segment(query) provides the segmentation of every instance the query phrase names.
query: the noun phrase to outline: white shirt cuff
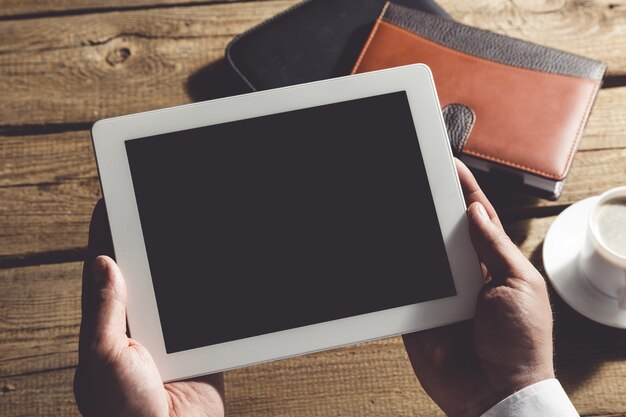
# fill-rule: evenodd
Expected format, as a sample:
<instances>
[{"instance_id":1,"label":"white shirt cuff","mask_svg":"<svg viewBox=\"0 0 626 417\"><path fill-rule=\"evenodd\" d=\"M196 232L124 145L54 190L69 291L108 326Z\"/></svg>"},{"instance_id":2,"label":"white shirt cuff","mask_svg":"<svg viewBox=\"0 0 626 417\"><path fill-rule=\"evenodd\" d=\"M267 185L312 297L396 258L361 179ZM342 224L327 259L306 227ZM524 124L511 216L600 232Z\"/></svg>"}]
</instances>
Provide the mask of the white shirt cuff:
<instances>
[{"instance_id":1,"label":"white shirt cuff","mask_svg":"<svg viewBox=\"0 0 626 417\"><path fill-rule=\"evenodd\" d=\"M548 379L531 385L513 394L501 401L480 417L579 417L578 413L569 399L558 380L554 379Z\"/></svg>"}]
</instances>

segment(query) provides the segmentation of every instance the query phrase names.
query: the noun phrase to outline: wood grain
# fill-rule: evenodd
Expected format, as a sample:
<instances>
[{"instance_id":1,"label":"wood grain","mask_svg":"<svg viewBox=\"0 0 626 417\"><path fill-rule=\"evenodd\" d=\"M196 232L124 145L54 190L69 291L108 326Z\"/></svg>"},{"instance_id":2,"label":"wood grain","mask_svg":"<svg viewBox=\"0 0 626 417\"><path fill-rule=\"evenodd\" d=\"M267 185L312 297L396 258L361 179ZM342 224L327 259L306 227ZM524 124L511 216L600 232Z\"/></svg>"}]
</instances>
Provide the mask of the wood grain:
<instances>
[{"instance_id":1,"label":"wood grain","mask_svg":"<svg viewBox=\"0 0 626 417\"><path fill-rule=\"evenodd\" d=\"M0 43L0 91L4 92L0 100L0 122L5 125L91 122L101 118L191 102L198 92L210 96L215 68L206 68L223 56L225 46L232 37L290 6L294 2L277 0L254 3L240 3L166 9L158 9L0 22L0 38L8 41ZM194 76L199 77L197 88L192 87Z\"/></svg>"},{"instance_id":2,"label":"wood grain","mask_svg":"<svg viewBox=\"0 0 626 417\"><path fill-rule=\"evenodd\" d=\"M626 87L619 87L617 88L603 89L599 91L598 96L594 104L584 132L583 140L579 150L597 150L613 148L626 148L626 111L624 107L626 104Z\"/></svg>"},{"instance_id":3,"label":"wood grain","mask_svg":"<svg viewBox=\"0 0 626 417\"><path fill-rule=\"evenodd\" d=\"M0 136L0 188L45 184L59 184L65 182L77 181L96 178L97 173L90 133L88 130L81 130L56 133L21 136Z\"/></svg>"},{"instance_id":4,"label":"wood grain","mask_svg":"<svg viewBox=\"0 0 626 417\"><path fill-rule=\"evenodd\" d=\"M4 188L0 188L0 256L44 252L57 248L62 250L79 248L86 246L88 226L92 210L100 195L98 178L93 177L88 179L72 180L53 183Z\"/></svg>"},{"instance_id":5,"label":"wood grain","mask_svg":"<svg viewBox=\"0 0 626 417\"><path fill-rule=\"evenodd\" d=\"M421 388L413 373L400 337L325 352L233 371L226 374L227 410L231 415L283 416L378 415L392 416L405 415L423 415L442 416L443 414Z\"/></svg>"},{"instance_id":6,"label":"wood grain","mask_svg":"<svg viewBox=\"0 0 626 417\"><path fill-rule=\"evenodd\" d=\"M80 416L76 407L72 389L74 369L70 368L35 374L9 377L0 377L0 415L8 417L30 417L34 416L43 417L71 417Z\"/></svg>"},{"instance_id":7,"label":"wood grain","mask_svg":"<svg viewBox=\"0 0 626 417\"><path fill-rule=\"evenodd\" d=\"M82 263L72 263L22 268L0 269L0 346L0 378L67 367L76 366L78 333L80 322L80 304Z\"/></svg>"},{"instance_id":8,"label":"wood grain","mask_svg":"<svg viewBox=\"0 0 626 417\"><path fill-rule=\"evenodd\" d=\"M404 415L439 416L443 415L421 389L412 372L400 338L392 338L232 371L226 374L227 410L230 416L327 416L339 414L349 416L375 415L392 416ZM80 313L80 262L56 265L0 270L0 314L4 318L0 325L0 415L15 416L38 415L42 416L75 415L72 389L73 367L76 363L76 342ZM553 294L556 322L555 333L557 365L559 378L582 415L606 416L619 413L626 408L626 388L622 382L626 376L626 333L594 323L577 314ZM540 267L540 251L543 237L554 217L519 221L509 225L508 230L527 256Z\"/></svg>"},{"instance_id":9,"label":"wood grain","mask_svg":"<svg viewBox=\"0 0 626 417\"><path fill-rule=\"evenodd\" d=\"M5 20L0 26L0 37L8 41L0 46L0 54L15 54L19 56L29 53L54 51L102 45L125 34L154 41L156 47L159 41L189 39L214 38L214 44L208 50L221 48L224 39L239 34L250 26L283 10L297 1L293 0L282 0L260 1L229 2L167 9L115 11L73 16L54 16L41 19ZM166 51L173 48L169 45L163 45L158 51ZM207 52L203 48L199 53ZM188 54L187 59L194 57Z\"/></svg>"},{"instance_id":10,"label":"wood grain","mask_svg":"<svg viewBox=\"0 0 626 417\"><path fill-rule=\"evenodd\" d=\"M78 12L86 13L88 12L99 13L105 10L126 9L149 8L183 5L198 5L222 2L235 2L241 0L3 0L0 12L0 16L10 17L34 15L43 16L52 14L56 15L63 14L74 14Z\"/></svg>"},{"instance_id":11,"label":"wood grain","mask_svg":"<svg viewBox=\"0 0 626 417\"><path fill-rule=\"evenodd\" d=\"M223 56L224 47L231 38L252 26L294 4L293 0L210 5L64 16L41 19L9 20L0 22L0 79L1 103L0 120L3 125L35 125L49 123L89 123L100 118L185 103L210 96L221 86L213 86L215 69L210 66ZM469 23L486 26L503 33L537 41L609 62L611 75L626 74L626 8L617 3L616 8L601 2L567 3L562 8L538 12L511 2L458 2L446 4L454 16Z\"/></svg>"}]
</instances>

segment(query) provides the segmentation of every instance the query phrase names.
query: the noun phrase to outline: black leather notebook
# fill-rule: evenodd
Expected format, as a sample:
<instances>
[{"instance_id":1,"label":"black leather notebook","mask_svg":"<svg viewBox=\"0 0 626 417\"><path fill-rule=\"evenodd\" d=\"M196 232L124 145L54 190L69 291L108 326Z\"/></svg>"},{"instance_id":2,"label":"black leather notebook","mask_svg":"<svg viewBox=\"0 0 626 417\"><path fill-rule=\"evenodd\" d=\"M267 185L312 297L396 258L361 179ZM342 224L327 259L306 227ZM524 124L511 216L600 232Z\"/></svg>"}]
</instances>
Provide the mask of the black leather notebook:
<instances>
[{"instance_id":1,"label":"black leather notebook","mask_svg":"<svg viewBox=\"0 0 626 417\"><path fill-rule=\"evenodd\" d=\"M231 66L253 90L263 90L346 75L350 73L374 24L387 0L306 0L235 38L226 48L226 56ZM449 17L442 8L432 0L395 0L398 4L445 17Z\"/></svg>"}]
</instances>

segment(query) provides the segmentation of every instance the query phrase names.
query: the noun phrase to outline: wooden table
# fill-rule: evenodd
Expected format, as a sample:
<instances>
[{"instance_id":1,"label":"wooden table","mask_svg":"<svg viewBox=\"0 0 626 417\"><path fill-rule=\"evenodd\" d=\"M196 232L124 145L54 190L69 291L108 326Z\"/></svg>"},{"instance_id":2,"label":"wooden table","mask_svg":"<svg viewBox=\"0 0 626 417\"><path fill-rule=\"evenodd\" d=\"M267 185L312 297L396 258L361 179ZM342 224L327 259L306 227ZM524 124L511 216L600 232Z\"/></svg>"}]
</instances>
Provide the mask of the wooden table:
<instances>
[{"instance_id":1,"label":"wooden table","mask_svg":"<svg viewBox=\"0 0 626 417\"><path fill-rule=\"evenodd\" d=\"M216 94L215 75L226 44L235 35L295 3L291 0L274 0L241 2L186 0L5 0L0 1L0 416L77 415L72 390L80 315L80 275L90 213L100 194L89 134L90 126L96 119L201 100ZM626 182L626 0L575 1L571 0L440 0L440 4L459 21L602 60L609 64L605 87L600 92L563 196L557 203L491 190L490 197L495 200L513 238L541 271L541 242L554 216L574 202ZM422 390L412 372L400 340L393 338L226 373L227 411L231 416L342 415L436 416L443 415ZM553 294L556 322L557 374L582 416L626 416L626 332L598 325L577 314Z\"/></svg>"}]
</instances>

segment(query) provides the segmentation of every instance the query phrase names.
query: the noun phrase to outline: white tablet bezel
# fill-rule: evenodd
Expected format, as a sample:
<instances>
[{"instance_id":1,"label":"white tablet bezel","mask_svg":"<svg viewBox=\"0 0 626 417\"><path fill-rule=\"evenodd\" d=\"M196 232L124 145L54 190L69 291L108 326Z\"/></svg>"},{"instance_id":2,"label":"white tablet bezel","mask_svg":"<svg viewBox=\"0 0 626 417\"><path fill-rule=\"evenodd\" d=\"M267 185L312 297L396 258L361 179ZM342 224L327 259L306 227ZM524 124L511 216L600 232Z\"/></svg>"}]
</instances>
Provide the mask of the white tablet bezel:
<instances>
[{"instance_id":1,"label":"white tablet bezel","mask_svg":"<svg viewBox=\"0 0 626 417\"><path fill-rule=\"evenodd\" d=\"M132 337L145 346L152 355L164 381L181 379L388 336L396 335L443 325L473 317L476 297L483 282L478 260L470 241L467 228L466 210L432 76L427 66L418 64L277 89L97 121L92 128L92 135L117 261L125 277L128 290L127 315ZM127 140L344 101L389 93L406 91L456 289L456 296L272 333L169 354L166 353L125 146ZM197 326L206 321L223 319L219 317L198 318Z\"/></svg>"}]
</instances>

